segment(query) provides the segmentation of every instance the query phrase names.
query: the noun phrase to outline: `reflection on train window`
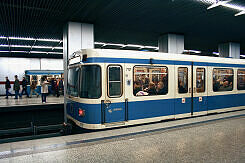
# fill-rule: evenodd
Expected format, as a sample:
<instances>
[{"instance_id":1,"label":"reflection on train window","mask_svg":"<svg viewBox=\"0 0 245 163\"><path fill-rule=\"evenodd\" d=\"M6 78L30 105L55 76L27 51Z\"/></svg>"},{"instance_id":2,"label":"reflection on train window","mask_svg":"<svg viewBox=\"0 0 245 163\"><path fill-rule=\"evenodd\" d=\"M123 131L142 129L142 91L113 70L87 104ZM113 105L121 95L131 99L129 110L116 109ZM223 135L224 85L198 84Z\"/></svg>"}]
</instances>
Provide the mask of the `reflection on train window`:
<instances>
[{"instance_id":1,"label":"reflection on train window","mask_svg":"<svg viewBox=\"0 0 245 163\"><path fill-rule=\"evenodd\" d=\"M178 68L178 91L180 94L183 93L187 93L188 91L188 68L186 67L180 67L182 68Z\"/></svg>"},{"instance_id":2,"label":"reflection on train window","mask_svg":"<svg viewBox=\"0 0 245 163\"><path fill-rule=\"evenodd\" d=\"M78 96L78 88L79 84L78 86L79 80L78 80L79 78L80 68L78 67L70 69L68 71L68 86L67 91L68 95L70 95L76 97Z\"/></svg>"},{"instance_id":3,"label":"reflection on train window","mask_svg":"<svg viewBox=\"0 0 245 163\"><path fill-rule=\"evenodd\" d=\"M214 92L223 91L232 91L233 89L233 78L234 76L233 69L221 68L214 68L213 71L213 90Z\"/></svg>"},{"instance_id":4,"label":"reflection on train window","mask_svg":"<svg viewBox=\"0 0 245 163\"><path fill-rule=\"evenodd\" d=\"M134 96L143 96L160 95L164 95L168 93L168 71L167 67L153 66L135 66L134 69L134 79L133 92Z\"/></svg>"},{"instance_id":5,"label":"reflection on train window","mask_svg":"<svg viewBox=\"0 0 245 163\"><path fill-rule=\"evenodd\" d=\"M205 69L203 68L197 68L196 71L196 89L197 93L200 93L205 92Z\"/></svg>"},{"instance_id":6,"label":"reflection on train window","mask_svg":"<svg viewBox=\"0 0 245 163\"><path fill-rule=\"evenodd\" d=\"M238 70L237 74L238 72L237 79L237 89L240 90L245 90L245 69L238 69Z\"/></svg>"},{"instance_id":7,"label":"reflection on train window","mask_svg":"<svg viewBox=\"0 0 245 163\"><path fill-rule=\"evenodd\" d=\"M120 97L122 94L122 73L121 66L109 66L108 69L108 76L109 92L109 97Z\"/></svg>"},{"instance_id":8,"label":"reflection on train window","mask_svg":"<svg viewBox=\"0 0 245 163\"><path fill-rule=\"evenodd\" d=\"M101 69L99 65L84 65L86 66L81 66L80 83L80 97L83 98L96 99L101 97Z\"/></svg>"}]
</instances>

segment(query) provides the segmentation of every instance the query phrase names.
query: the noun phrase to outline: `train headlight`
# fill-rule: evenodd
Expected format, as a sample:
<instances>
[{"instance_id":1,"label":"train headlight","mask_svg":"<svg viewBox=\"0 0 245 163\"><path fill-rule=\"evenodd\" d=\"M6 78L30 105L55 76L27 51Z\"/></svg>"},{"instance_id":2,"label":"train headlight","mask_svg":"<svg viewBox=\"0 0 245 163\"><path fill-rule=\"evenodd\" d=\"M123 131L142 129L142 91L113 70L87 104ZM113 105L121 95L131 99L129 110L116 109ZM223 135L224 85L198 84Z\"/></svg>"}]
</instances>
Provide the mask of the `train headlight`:
<instances>
[{"instance_id":1,"label":"train headlight","mask_svg":"<svg viewBox=\"0 0 245 163\"><path fill-rule=\"evenodd\" d=\"M86 116L85 115L85 110L84 110L80 108L78 111L78 115L82 117Z\"/></svg>"}]
</instances>

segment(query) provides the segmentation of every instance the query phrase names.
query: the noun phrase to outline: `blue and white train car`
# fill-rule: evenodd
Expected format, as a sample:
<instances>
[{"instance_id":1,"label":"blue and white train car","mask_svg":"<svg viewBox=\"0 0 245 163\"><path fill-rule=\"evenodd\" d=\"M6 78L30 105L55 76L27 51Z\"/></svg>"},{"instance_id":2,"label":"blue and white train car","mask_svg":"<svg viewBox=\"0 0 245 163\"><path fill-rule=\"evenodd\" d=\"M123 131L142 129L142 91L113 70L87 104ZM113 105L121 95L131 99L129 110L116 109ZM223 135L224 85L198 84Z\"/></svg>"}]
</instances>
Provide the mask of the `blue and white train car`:
<instances>
[{"instance_id":1,"label":"blue and white train car","mask_svg":"<svg viewBox=\"0 0 245 163\"><path fill-rule=\"evenodd\" d=\"M68 74L67 99L67 118L82 128L93 129L98 129L138 124L170 119L200 115L204 115L209 113L245 109L245 61L238 59L198 56L179 54L117 50L95 49L77 51L75 57L69 60Z\"/></svg>"}]
</instances>

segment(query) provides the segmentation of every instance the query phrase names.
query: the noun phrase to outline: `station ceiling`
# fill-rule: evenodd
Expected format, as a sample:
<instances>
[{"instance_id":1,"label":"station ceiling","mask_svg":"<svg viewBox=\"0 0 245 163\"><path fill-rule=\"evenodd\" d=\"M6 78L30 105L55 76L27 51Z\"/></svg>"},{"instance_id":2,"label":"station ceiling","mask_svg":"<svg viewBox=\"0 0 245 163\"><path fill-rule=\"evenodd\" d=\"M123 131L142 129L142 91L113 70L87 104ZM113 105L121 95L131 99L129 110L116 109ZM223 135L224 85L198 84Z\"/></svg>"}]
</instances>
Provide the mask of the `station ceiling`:
<instances>
[{"instance_id":1,"label":"station ceiling","mask_svg":"<svg viewBox=\"0 0 245 163\"><path fill-rule=\"evenodd\" d=\"M227 3L233 6L233 8L228 6L223 5L207 10L207 8L217 0L117 0L23 0L0 0L0 45L0 56L40 56L44 57L49 56L57 56L62 57L62 49L63 27L68 21L90 23L94 24L95 30L95 41L98 42L124 44L134 44L146 46L157 46L159 36L168 33L184 34L185 38L185 49L199 50L207 53L210 52L218 51L218 44L228 42L236 42L241 43L241 53L245 55L245 15L235 16L234 15L245 10L245 0L233 0ZM15 38L33 38L29 40ZM42 39L53 39L54 41L48 41ZM95 47L101 47L98 43Z\"/></svg>"}]
</instances>

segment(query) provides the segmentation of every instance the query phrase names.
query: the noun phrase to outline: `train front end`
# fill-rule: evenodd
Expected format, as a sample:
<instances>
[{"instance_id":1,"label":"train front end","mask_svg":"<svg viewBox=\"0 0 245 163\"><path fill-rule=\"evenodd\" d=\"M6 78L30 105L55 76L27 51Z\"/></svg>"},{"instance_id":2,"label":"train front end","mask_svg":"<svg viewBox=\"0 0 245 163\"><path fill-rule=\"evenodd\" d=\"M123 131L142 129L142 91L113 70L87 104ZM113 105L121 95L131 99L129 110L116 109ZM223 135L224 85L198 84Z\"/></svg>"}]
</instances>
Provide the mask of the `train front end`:
<instances>
[{"instance_id":1,"label":"train front end","mask_svg":"<svg viewBox=\"0 0 245 163\"><path fill-rule=\"evenodd\" d=\"M68 73L66 101L66 114L68 120L80 127L90 129L101 129L101 109L102 87L102 70L103 64L99 63L94 63L87 58L89 54L83 54L80 51L76 56L69 60Z\"/></svg>"}]
</instances>

